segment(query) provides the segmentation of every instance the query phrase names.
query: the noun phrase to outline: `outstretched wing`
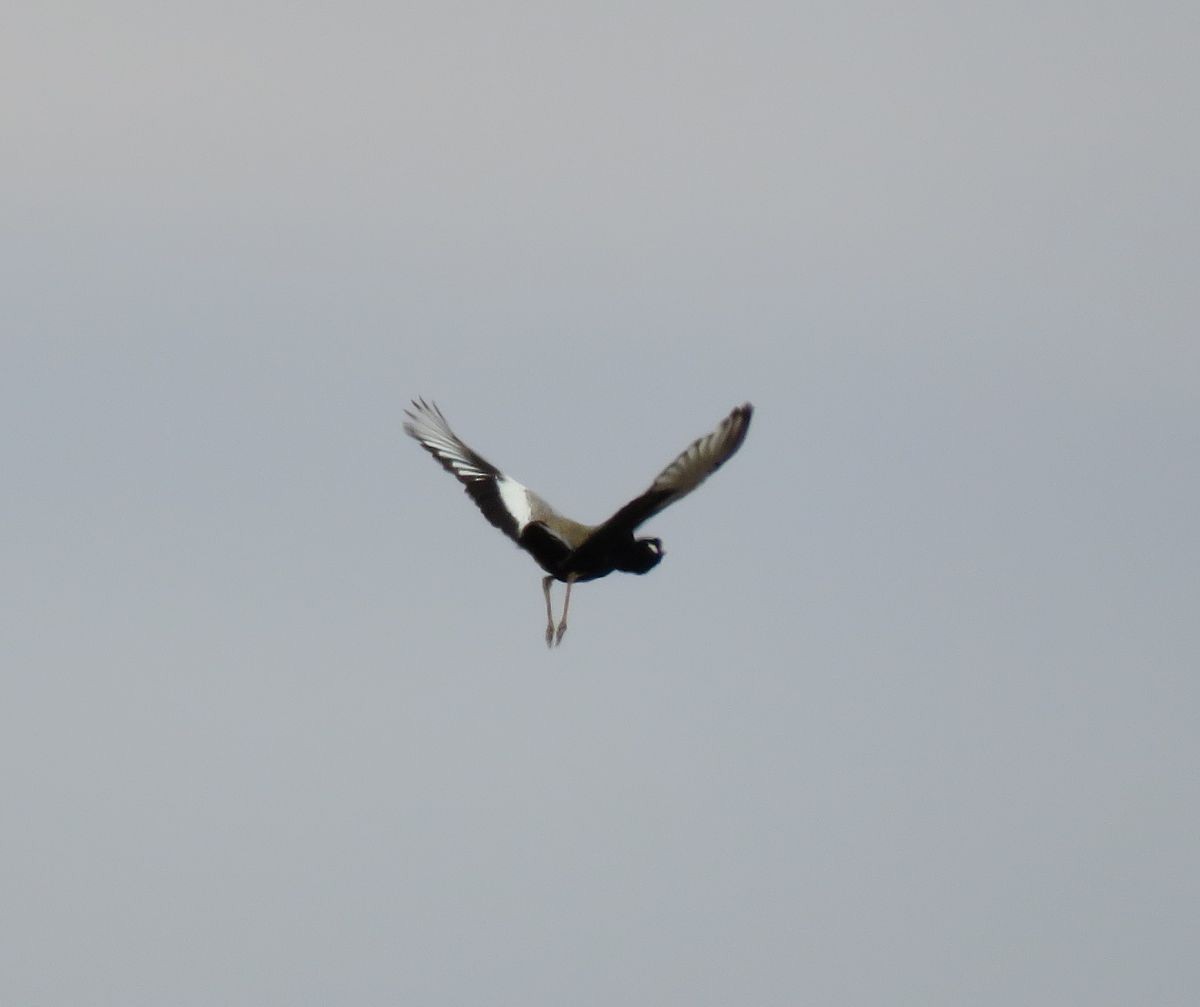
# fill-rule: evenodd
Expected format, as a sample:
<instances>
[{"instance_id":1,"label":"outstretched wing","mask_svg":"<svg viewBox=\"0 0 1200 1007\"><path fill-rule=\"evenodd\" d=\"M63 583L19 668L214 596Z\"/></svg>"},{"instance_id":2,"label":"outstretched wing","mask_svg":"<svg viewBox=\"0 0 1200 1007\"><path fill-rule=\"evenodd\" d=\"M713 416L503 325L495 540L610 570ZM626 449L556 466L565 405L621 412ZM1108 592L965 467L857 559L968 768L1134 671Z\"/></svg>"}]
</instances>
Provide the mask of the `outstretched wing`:
<instances>
[{"instance_id":1,"label":"outstretched wing","mask_svg":"<svg viewBox=\"0 0 1200 1007\"><path fill-rule=\"evenodd\" d=\"M628 533L655 514L692 491L731 457L743 444L754 408L747 403L736 408L710 433L696 440L662 471L645 492L621 508L601 526L596 533Z\"/></svg>"},{"instance_id":2,"label":"outstretched wing","mask_svg":"<svg viewBox=\"0 0 1200 1007\"><path fill-rule=\"evenodd\" d=\"M405 411L408 419L404 424L404 431L414 438L449 472L456 477L490 523L516 541L532 516L533 502L531 493L521 484L507 476L475 452L455 435L437 405L418 398L412 402L413 409Z\"/></svg>"}]
</instances>

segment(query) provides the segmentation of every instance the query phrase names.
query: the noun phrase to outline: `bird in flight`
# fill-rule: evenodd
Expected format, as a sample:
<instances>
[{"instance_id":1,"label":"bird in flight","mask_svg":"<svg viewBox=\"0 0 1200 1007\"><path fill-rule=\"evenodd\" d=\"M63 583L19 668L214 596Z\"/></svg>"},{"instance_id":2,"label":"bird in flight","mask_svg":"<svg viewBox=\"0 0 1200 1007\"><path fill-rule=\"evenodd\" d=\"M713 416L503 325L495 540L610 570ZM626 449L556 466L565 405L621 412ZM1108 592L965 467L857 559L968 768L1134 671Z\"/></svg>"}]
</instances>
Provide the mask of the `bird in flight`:
<instances>
[{"instance_id":1,"label":"bird in flight","mask_svg":"<svg viewBox=\"0 0 1200 1007\"><path fill-rule=\"evenodd\" d=\"M415 399L403 429L460 482L488 521L529 552L547 574L543 579L547 618L545 640L548 648L560 643L566 630L572 584L606 576L615 571L644 574L656 566L665 555L660 538L635 538L634 532L643 522L692 491L739 449L745 438L754 408L748 403L734 408L712 432L694 441L654 479L649 488L599 525L586 525L559 514L545 500L485 460L458 438L435 403ZM561 619L555 629L550 592L554 580L565 582L566 590Z\"/></svg>"}]
</instances>

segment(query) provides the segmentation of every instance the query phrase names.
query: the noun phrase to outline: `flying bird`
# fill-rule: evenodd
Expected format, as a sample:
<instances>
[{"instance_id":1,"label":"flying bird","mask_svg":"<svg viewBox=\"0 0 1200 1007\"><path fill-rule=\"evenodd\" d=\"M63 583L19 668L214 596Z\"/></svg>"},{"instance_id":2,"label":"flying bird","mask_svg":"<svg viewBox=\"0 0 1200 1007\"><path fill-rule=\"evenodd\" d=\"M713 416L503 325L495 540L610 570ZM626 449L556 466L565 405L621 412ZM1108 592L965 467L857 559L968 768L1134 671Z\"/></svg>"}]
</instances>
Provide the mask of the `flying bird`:
<instances>
[{"instance_id":1,"label":"flying bird","mask_svg":"<svg viewBox=\"0 0 1200 1007\"><path fill-rule=\"evenodd\" d=\"M403 429L460 482L488 521L529 552L547 574L542 580L547 612L546 643L549 648L560 643L566 630L571 590L574 583L603 577L615 571L645 574L663 560L662 540L652 537L635 538L634 531L645 521L696 488L739 449L747 433L753 409L749 403L734 408L712 432L694 441L654 479L648 489L598 525L583 524L559 514L541 497L484 459L458 438L435 403L415 399ZM550 590L554 580L565 582L566 590L561 619L555 629Z\"/></svg>"}]
</instances>

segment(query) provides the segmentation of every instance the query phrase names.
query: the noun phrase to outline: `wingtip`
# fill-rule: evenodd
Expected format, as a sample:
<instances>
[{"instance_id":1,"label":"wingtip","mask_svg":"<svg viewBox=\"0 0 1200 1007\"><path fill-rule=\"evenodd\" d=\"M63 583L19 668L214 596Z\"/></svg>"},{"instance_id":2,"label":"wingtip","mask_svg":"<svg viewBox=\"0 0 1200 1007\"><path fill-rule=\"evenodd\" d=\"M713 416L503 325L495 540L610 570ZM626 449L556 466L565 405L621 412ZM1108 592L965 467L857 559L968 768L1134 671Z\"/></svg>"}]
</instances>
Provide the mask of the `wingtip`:
<instances>
[{"instance_id":1,"label":"wingtip","mask_svg":"<svg viewBox=\"0 0 1200 1007\"><path fill-rule=\"evenodd\" d=\"M445 420L435 403L431 401L427 402L422 396L410 400L411 408L407 408L403 411L408 418L403 424L404 431L419 441L422 435L421 427L428 424L431 418L439 418L444 425Z\"/></svg>"},{"instance_id":2,"label":"wingtip","mask_svg":"<svg viewBox=\"0 0 1200 1007\"><path fill-rule=\"evenodd\" d=\"M733 409L723 425L732 444L730 455L736 451L747 436L754 408L751 403L747 402Z\"/></svg>"},{"instance_id":3,"label":"wingtip","mask_svg":"<svg viewBox=\"0 0 1200 1007\"><path fill-rule=\"evenodd\" d=\"M434 400L427 401L422 397L418 397L410 400L411 409L405 409L405 414L415 419L419 419L414 412L435 416L444 419L439 408Z\"/></svg>"}]
</instances>

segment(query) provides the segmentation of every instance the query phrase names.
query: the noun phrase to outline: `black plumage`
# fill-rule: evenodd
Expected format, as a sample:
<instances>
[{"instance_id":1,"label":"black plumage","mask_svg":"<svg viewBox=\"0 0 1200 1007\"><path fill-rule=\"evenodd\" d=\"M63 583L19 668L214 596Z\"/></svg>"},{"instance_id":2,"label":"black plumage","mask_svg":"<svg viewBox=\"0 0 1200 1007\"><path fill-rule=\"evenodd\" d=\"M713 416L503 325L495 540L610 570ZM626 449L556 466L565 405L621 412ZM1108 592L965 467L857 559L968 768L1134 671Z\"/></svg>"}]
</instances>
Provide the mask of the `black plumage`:
<instances>
[{"instance_id":1,"label":"black plumage","mask_svg":"<svg viewBox=\"0 0 1200 1007\"><path fill-rule=\"evenodd\" d=\"M486 461L456 436L436 404L416 399L403 428L459 480L487 519L532 555L548 575L542 580L547 610L546 645L558 643L565 632L572 583L600 578L615 571L644 574L661 562L664 554L660 538L634 537L637 527L667 506L691 492L739 449L747 433L753 409L748 403L735 408L711 433L696 440L657 476L649 488L599 525L586 525L559 514L539 496ZM556 578L567 585L561 621L555 629L550 600L550 585Z\"/></svg>"}]
</instances>

